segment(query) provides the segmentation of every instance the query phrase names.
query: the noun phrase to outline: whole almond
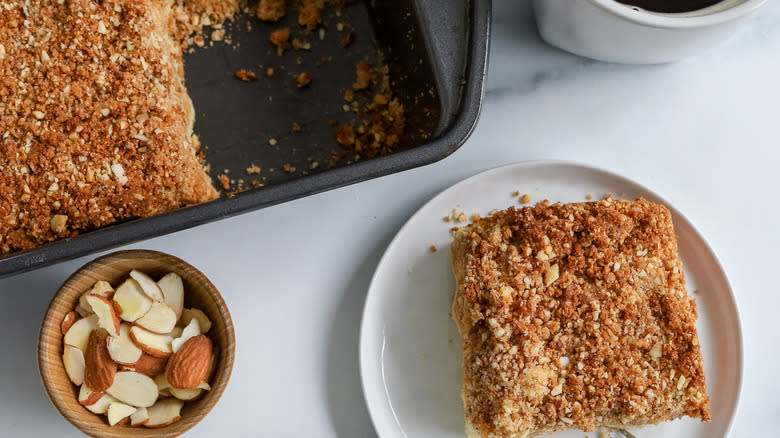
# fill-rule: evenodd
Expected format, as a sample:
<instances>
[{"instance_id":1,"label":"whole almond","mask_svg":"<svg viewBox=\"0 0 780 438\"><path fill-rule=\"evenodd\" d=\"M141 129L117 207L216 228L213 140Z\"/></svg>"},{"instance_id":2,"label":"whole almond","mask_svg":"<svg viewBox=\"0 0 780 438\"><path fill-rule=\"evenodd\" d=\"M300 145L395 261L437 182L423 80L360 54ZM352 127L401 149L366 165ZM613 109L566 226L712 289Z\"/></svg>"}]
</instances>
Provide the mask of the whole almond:
<instances>
[{"instance_id":1,"label":"whole almond","mask_svg":"<svg viewBox=\"0 0 780 438\"><path fill-rule=\"evenodd\" d=\"M168 360L168 358L158 358L143 352L138 361L134 364L127 366L132 370L146 375L150 377L153 377L165 371Z\"/></svg>"},{"instance_id":2,"label":"whole almond","mask_svg":"<svg viewBox=\"0 0 780 438\"><path fill-rule=\"evenodd\" d=\"M196 387L206 379L208 373L211 360L212 344L210 339L204 335L199 335L191 338L181 346L179 350L171 357L167 364L165 377L174 388L181 389L191 389Z\"/></svg>"},{"instance_id":3,"label":"whole almond","mask_svg":"<svg viewBox=\"0 0 780 438\"><path fill-rule=\"evenodd\" d=\"M70 328L79 318L79 314L74 311L70 311L63 319L61 325L61 333L64 335Z\"/></svg>"},{"instance_id":4,"label":"whole almond","mask_svg":"<svg viewBox=\"0 0 780 438\"><path fill-rule=\"evenodd\" d=\"M117 365L112 359L107 348L107 343L109 335L102 329L92 330L90 334L85 355L85 365L86 363L84 384L89 388L96 392L102 392L107 390L112 384L117 371Z\"/></svg>"}]
</instances>

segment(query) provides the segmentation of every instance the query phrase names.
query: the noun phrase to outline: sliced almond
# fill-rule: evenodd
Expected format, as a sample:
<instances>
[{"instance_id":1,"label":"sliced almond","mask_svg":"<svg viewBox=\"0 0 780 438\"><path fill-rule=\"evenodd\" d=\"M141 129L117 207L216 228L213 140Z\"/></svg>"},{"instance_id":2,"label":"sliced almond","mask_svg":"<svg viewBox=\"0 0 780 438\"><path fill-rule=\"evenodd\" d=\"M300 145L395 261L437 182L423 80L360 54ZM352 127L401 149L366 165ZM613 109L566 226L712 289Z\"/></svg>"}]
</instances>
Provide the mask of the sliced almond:
<instances>
[{"instance_id":1,"label":"sliced almond","mask_svg":"<svg viewBox=\"0 0 780 438\"><path fill-rule=\"evenodd\" d=\"M181 409L184 403L184 402L175 398L166 398L158 401L151 407L147 408L149 420L145 425L145 427L154 428L163 427L173 423L181 419Z\"/></svg>"},{"instance_id":2,"label":"sliced almond","mask_svg":"<svg viewBox=\"0 0 780 438\"><path fill-rule=\"evenodd\" d=\"M130 416L130 426L141 426L147 423L149 419L148 410L144 407L140 407L142 408L137 408L135 412Z\"/></svg>"},{"instance_id":3,"label":"sliced almond","mask_svg":"<svg viewBox=\"0 0 780 438\"><path fill-rule=\"evenodd\" d=\"M154 333L163 334L167 334L174 328L177 321L176 313L164 303L154 302L148 312L143 316L135 321L134 323Z\"/></svg>"},{"instance_id":4,"label":"sliced almond","mask_svg":"<svg viewBox=\"0 0 780 438\"><path fill-rule=\"evenodd\" d=\"M136 280L146 295L153 300L159 302L164 302L164 296L162 290L154 280L146 274L137 270L132 270L129 274L132 279Z\"/></svg>"},{"instance_id":5,"label":"sliced almond","mask_svg":"<svg viewBox=\"0 0 780 438\"><path fill-rule=\"evenodd\" d=\"M85 368L84 383L94 391L102 392L107 390L112 384L117 373L117 366L108 352L107 347L108 335L103 330L94 330L90 335L88 345L85 356Z\"/></svg>"},{"instance_id":6,"label":"sliced almond","mask_svg":"<svg viewBox=\"0 0 780 438\"><path fill-rule=\"evenodd\" d=\"M143 353L136 363L128 366L128 370L135 371L146 375L152 377L164 372L168 359L155 357L145 353Z\"/></svg>"},{"instance_id":7,"label":"sliced almond","mask_svg":"<svg viewBox=\"0 0 780 438\"><path fill-rule=\"evenodd\" d=\"M204 335L199 335L191 338L183 344L179 350L170 358L166 367L166 378L172 387L180 389L188 389L195 388L206 379L210 366L212 351L212 343L210 339Z\"/></svg>"},{"instance_id":8,"label":"sliced almond","mask_svg":"<svg viewBox=\"0 0 780 438\"><path fill-rule=\"evenodd\" d=\"M92 391L86 384L82 384L80 388L78 399L79 403L85 406L90 406L96 403L102 398L105 393Z\"/></svg>"},{"instance_id":9,"label":"sliced almond","mask_svg":"<svg viewBox=\"0 0 780 438\"><path fill-rule=\"evenodd\" d=\"M80 303L76 306L75 311L83 318L84 318L92 314L92 312L90 308L82 306Z\"/></svg>"},{"instance_id":10,"label":"sliced almond","mask_svg":"<svg viewBox=\"0 0 780 438\"><path fill-rule=\"evenodd\" d=\"M137 346L146 353L153 356L161 358L166 358L172 354L171 343L173 339L170 335L158 334L153 333L146 330L141 327L135 326L130 329L130 337Z\"/></svg>"},{"instance_id":11,"label":"sliced almond","mask_svg":"<svg viewBox=\"0 0 780 438\"><path fill-rule=\"evenodd\" d=\"M64 336L72 326L80 317L77 312L72 311L66 314L61 323L61 332Z\"/></svg>"},{"instance_id":12,"label":"sliced almond","mask_svg":"<svg viewBox=\"0 0 780 438\"><path fill-rule=\"evenodd\" d=\"M159 394L156 383L149 377L140 373L129 371L123 371L116 374L113 384L108 388L106 392L118 400L130 405L137 407L148 407L153 405Z\"/></svg>"},{"instance_id":13,"label":"sliced almond","mask_svg":"<svg viewBox=\"0 0 780 438\"><path fill-rule=\"evenodd\" d=\"M172 396L180 400L185 401L190 401L194 400L200 396L203 390L198 388L188 389L179 389L171 387L169 391Z\"/></svg>"},{"instance_id":14,"label":"sliced almond","mask_svg":"<svg viewBox=\"0 0 780 438\"><path fill-rule=\"evenodd\" d=\"M201 333L207 333L210 329L212 325L211 321L204 312L199 309L193 308L189 309L184 309L180 320L179 325L183 326L187 326L191 321L194 318L198 319L199 325L200 325Z\"/></svg>"},{"instance_id":15,"label":"sliced almond","mask_svg":"<svg viewBox=\"0 0 780 438\"><path fill-rule=\"evenodd\" d=\"M197 398L202 394L204 390L207 391L211 389L209 383L203 382L195 388L189 389L179 389L172 387L167 388L172 396L178 399L185 401L189 401L193 400Z\"/></svg>"},{"instance_id":16,"label":"sliced almond","mask_svg":"<svg viewBox=\"0 0 780 438\"><path fill-rule=\"evenodd\" d=\"M172 350L175 354L185 342L191 338L200 334L201 332L199 321L197 318L193 318L190 322L182 331L181 335L177 338L172 341Z\"/></svg>"},{"instance_id":17,"label":"sliced almond","mask_svg":"<svg viewBox=\"0 0 780 438\"><path fill-rule=\"evenodd\" d=\"M143 353L141 349L137 347L130 337L129 334L132 325L127 323L120 324L119 336L109 338L107 348L112 359L119 364L135 364L139 359Z\"/></svg>"},{"instance_id":18,"label":"sliced almond","mask_svg":"<svg viewBox=\"0 0 780 438\"><path fill-rule=\"evenodd\" d=\"M84 383L85 369L85 360L84 355L80 349L69 345L65 345L63 355L62 357L63 363L66 373L73 384L80 385Z\"/></svg>"},{"instance_id":19,"label":"sliced almond","mask_svg":"<svg viewBox=\"0 0 780 438\"><path fill-rule=\"evenodd\" d=\"M175 312L177 321L181 317L183 309L184 297L184 289L182 279L178 274L171 272L162 277L157 283L163 294L165 304L171 308Z\"/></svg>"},{"instance_id":20,"label":"sliced almond","mask_svg":"<svg viewBox=\"0 0 780 438\"><path fill-rule=\"evenodd\" d=\"M98 317L98 326L106 330L111 336L118 337L120 321L110 301L104 297L96 295L89 295L86 299L92 310Z\"/></svg>"},{"instance_id":21,"label":"sliced almond","mask_svg":"<svg viewBox=\"0 0 780 438\"><path fill-rule=\"evenodd\" d=\"M129 417L137 410L137 408L124 403L118 402L111 402L108 407L107 414L109 425L113 426L119 423L120 421Z\"/></svg>"},{"instance_id":22,"label":"sliced almond","mask_svg":"<svg viewBox=\"0 0 780 438\"><path fill-rule=\"evenodd\" d=\"M113 289L109 283L105 281L97 281L92 288L83 293L79 299L79 305L87 311L87 314L91 314L91 306L87 303L86 298L91 295L101 296L110 300L112 299L114 293ZM78 305L77 310L78 312Z\"/></svg>"},{"instance_id":23,"label":"sliced almond","mask_svg":"<svg viewBox=\"0 0 780 438\"><path fill-rule=\"evenodd\" d=\"M133 322L148 312L151 307L153 301L144 292L136 280L129 278L118 287L113 297L113 305L119 317L124 320L129 322Z\"/></svg>"},{"instance_id":24,"label":"sliced almond","mask_svg":"<svg viewBox=\"0 0 780 438\"><path fill-rule=\"evenodd\" d=\"M153 378L158 388L158 391L162 391L167 390L171 388L170 384L165 377L164 373L158 375Z\"/></svg>"},{"instance_id":25,"label":"sliced almond","mask_svg":"<svg viewBox=\"0 0 780 438\"><path fill-rule=\"evenodd\" d=\"M84 405L87 409L96 414L104 414L107 412L108 408L111 403L117 400L109 394L103 394L101 398L96 402L90 405Z\"/></svg>"},{"instance_id":26,"label":"sliced almond","mask_svg":"<svg viewBox=\"0 0 780 438\"><path fill-rule=\"evenodd\" d=\"M92 331L98 328L98 318L95 314L90 316L80 319L71 326L66 333L63 340L64 344L72 346L77 348L83 352L85 352L87 347L89 336Z\"/></svg>"},{"instance_id":27,"label":"sliced almond","mask_svg":"<svg viewBox=\"0 0 780 438\"><path fill-rule=\"evenodd\" d=\"M212 351L211 362L210 362L206 380L208 381L211 380L216 370L217 360L217 348L213 347Z\"/></svg>"}]
</instances>

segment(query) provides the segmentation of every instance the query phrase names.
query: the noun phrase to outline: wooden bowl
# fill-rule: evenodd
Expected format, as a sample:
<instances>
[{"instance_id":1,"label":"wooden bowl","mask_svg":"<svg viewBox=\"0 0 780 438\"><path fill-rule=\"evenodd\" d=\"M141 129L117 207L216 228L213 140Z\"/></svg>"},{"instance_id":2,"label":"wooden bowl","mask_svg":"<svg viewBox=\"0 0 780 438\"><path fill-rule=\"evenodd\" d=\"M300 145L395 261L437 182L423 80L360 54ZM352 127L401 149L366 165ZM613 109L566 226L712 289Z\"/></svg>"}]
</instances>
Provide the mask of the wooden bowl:
<instances>
[{"instance_id":1,"label":"wooden bowl","mask_svg":"<svg viewBox=\"0 0 780 438\"><path fill-rule=\"evenodd\" d=\"M77 270L57 291L46 312L41 326L38 347L38 360L41 379L49 397L59 412L76 427L89 436L118 438L131 437L176 437L192 428L209 413L221 396L230 378L235 357L235 340L233 323L225 302L216 288L202 273L187 263L173 256L159 252L144 250L130 250L116 252L96 259ZM105 416L93 414L77 402L79 388L72 384L66 374L62 361L63 345L60 324L65 315L74 309L81 294L92 287L97 280L106 280L115 287L126 278L131 269L138 269L157 279L169 272L176 272L183 279L185 290L185 307L196 307L205 312L212 322L212 327L207 334L212 339L217 358L216 369L210 383L212 389L195 401L185 402L180 421L158 429L123 426L109 426Z\"/></svg>"}]
</instances>

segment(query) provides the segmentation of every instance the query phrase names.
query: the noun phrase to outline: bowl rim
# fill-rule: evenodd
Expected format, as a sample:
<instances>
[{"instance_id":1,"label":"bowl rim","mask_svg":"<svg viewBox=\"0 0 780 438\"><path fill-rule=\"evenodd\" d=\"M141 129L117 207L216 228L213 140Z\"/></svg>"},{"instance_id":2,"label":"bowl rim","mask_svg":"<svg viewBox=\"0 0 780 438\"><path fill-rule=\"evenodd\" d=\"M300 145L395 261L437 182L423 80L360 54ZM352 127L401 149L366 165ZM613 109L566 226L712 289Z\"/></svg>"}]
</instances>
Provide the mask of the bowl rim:
<instances>
[{"instance_id":1,"label":"bowl rim","mask_svg":"<svg viewBox=\"0 0 780 438\"><path fill-rule=\"evenodd\" d=\"M167 426L147 430L156 432L159 436L172 437L180 436L193 428L209 414L219 401L230 380L235 361L235 329L229 310L220 292L204 273L187 262L175 256L160 251L141 249L131 249L112 252L93 259L76 269L57 289L53 295L43 315L39 331L37 347L37 358L39 375L47 396L61 416L84 434L99 438L101 435L84 429L66 409L60 396L54 394L51 379L46 374L51 365L47 364L44 353L48 348L48 343L44 337L53 330L59 333L61 325L50 315L54 310L55 303L62 293L65 286L74 281L89 267L96 264L104 264L126 259L130 256L137 258L153 259L166 259L173 263L189 268L197 281L202 282L217 306L219 315L224 321L225 327L226 345L220 347L221 373L219 367L215 372L215 376L225 383L218 385L213 385L209 395L214 400L205 404L194 420L188 423L172 423L172 425L178 424L181 429L175 432L169 430ZM143 430L143 427L131 427L131 431ZM121 433L117 430L117 435Z\"/></svg>"},{"instance_id":2,"label":"bowl rim","mask_svg":"<svg viewBox=\"0 0 780 438\"><path fill-rule=\"evenodd\" d=\"M625 20L638 24L651 27L670 29L681 29L698 28L718 25L741 18L753 12L765 4L767 0L748 0L723 10L709 14L696 16L682 16L674 14L650 13L642 11L637 11L626 5L613 0L585 0L605 11Z\"/></svg>"}]
</instances>

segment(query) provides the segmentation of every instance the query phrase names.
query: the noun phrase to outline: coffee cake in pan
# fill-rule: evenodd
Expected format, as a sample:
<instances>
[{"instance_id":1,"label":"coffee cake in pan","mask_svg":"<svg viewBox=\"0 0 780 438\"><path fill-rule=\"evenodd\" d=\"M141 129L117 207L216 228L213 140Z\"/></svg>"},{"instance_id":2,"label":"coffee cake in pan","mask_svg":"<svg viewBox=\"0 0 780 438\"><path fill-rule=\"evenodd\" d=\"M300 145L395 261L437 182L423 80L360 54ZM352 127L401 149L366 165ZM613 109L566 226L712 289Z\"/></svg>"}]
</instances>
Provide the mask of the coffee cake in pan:
<instances>
[{"instance_id":1,"label":"coffee cake in pan","mask_svg":"<svg viewBox=\"0 0 780 438\"><path fill-rule=\"evenodd\" d=\"M546 201L535 206L499 212L456 231L451 253L457 286L451 312L463 339L463 393L467 435L477 437L524 437L573 428L591 431L598 427L631 428L687 416L711 420L700 349L695 326L697 315L695 302L687 293L670 212L664 206L641 199L630 201L606 199L599 202L549 205Z\"/></svg>"},{"instance_id":2,"label":"coffee cake in pan","mask_svg":"<svg viewBox=\"0 0 780 438\"><path fill-rule=\"evenodd\" d=\"M184 83L181 49L171 34L173 8L169 2L153 0L90 1L86 0L0 1L0 255L22 250L125 219L144 217L217 198L217 194L198 157L198 143L192 134L194 114Z\"/></svg>"}]
</instances>

